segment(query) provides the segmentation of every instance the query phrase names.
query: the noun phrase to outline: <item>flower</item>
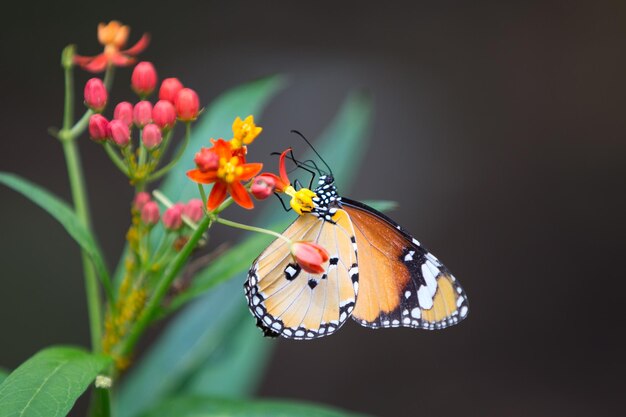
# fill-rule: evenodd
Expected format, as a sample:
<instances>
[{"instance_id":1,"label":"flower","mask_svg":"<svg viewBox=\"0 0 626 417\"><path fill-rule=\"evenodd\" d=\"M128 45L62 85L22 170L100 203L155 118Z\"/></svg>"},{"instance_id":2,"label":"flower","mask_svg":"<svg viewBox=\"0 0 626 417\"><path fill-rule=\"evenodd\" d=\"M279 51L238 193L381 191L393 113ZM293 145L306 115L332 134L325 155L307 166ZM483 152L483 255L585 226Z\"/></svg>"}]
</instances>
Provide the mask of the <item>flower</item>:
<instances>
[{"instance_id":1,"label":"flower","mask_svg":"<svg viewBox=\"0 0 626 417\"><path fill-rule=\"evenodd\" d=\"M253 182L250 189L251 193L256 199L261 200L265 199L272 195L274 191L276 183L274 176L266 174L262 174L254 178Z\"/></svg>"},{"instance_id":2,"label":"flower","mask_svg":"<svg viewBox=\"0 0 626 417\"><path fill-rule=\"evenodd\" d=\"M98 78L92 78L85 83L84 94L84 98L85 104L95 112L100 113L105 107L107 103L108 98L108 94L105 86L103 82Z\"/></svg>"},{"instance_id":3,"label":"flower","mask_svg":"<svg viewBox=\"0 0 626 417\"><path fill-rule=\"evenodd\" d=\"M207 166L198 165L198 168L188 171L187 176L195 182L203 184L214 184L207 202L207 208L210 212L215 209L226 199L226 195L230 194L236 203L247 209L252 209L254 205L244 186L239 182L249 180L259 173L262 168L262 163L245 163L245 157L235 154L230 143L221 139L213 142L213 147L206 150L203 149L204 154L200 160L201 163L204 158L209 158L207 152L212 153L217 157L218 163L211 165L207 170ZM212 159L216 159L213 155Z\"/></svg>"},{"instance_id":4,"label":"flower","mask_svg":"<svg viewBox=\"0 0 626 417\"><path fill-rule=\"evenodd\" d=\"M156 125L151 123L143 127L142 133L142 141L144 145L147 149L152 149L159 146L162 141L162 136L161 129Z\"/></svg>"},{"instance_id":5,"label":"flower","mask_svg":"<svg viewBox=\"0 0 626 417\"><path fill-rule=\"evenodd\" d=\"M325 270L323 264L329 260L329 254L325 248L315 243L307 241L299 241L291 243L291 253L294 258L300 267L307 272L314 274L322 274Z\"/></svg>"},{"instance_id":6,"label":"flower","mask_svg":"<svg viewBox=\"0 0 626 417\"><path fill-rule=\"evenodd\" d=\"M109 121L105 117L100 114L93 114L89 120L88 128L91 139L97 142L104 142L109 138L110 134L109 125Z\"/></svg>"},{"instance_id":7,"label":"flower","mask_svg":"<svg viewBox=\"0 0 626 417\"><path fill-rule=\"evenodd\" d=\"M137 64L132 72L131 81L131 86L134 92L143 98L147 97L153 92L156 87L157 81L157 74L155 68L151 62L144 61Z\"/></svg>"},{"instance_id":8,"label":"flower","mask_svg":"<svg viewBox=\"0 0 626 417\"><path fill-rule=\"evenodd\" d=\"M197 93L193 90L189 88L183 88L176 94L175 101L175 106L178 117L181 121L189 122L194 120L197 118L199 111L199 99Z\"/></svg>"},{"instance_id":9,"label":"flower","mask_svg":"<svg viewBox=\"0 0 626 417\"><path fill-rule=\"evenodd\" d=\"M143 223L149 226L155 225L158 221L160 217L159 208L156 202L152 201L147 201L143 206L141 210L141 219Z\"/></svg>"},{"instance_id":10,"label":"flower","mask_svg":"<svg viewBox=\"0 0 626 417\"><path fill-rule=\"evenodd\" d=\"M307 188L302 188L297 190L290 184L285 165L285 160L287 153L291 151L290 147L280 155L279 162L279 176L271 173L264 173L260 175L275 180L275 191L277 192L284 193L291 197L290 205L294 211L300 215L311 212L315 207L313 200L316 196L314 192Z\"/></svg>"},{"instance_id":11,"label":"flower","mask_svg":"<svg viewBox=\"0 0 626 417\"><path fill-rule=\"evenodd\" d=\"M152 112L152 118L154 123L163 129L171 129L175 125L176 121L176 111L173 104L169 101L165 100L159 100L154 106Z\"/></svg>"},{"instance_id":12,"label":"flower","mask_svg":"<svg viewBox=\"0 0 626 417\"><path fill-rule=\"evenodd\" d=\"M122 147L127 146L130 142L130 130L128 125L124 121L120 120L114 119L109 124L110 135L112 140L117 146Z\"/></svg>"},{"instance_id":13,"label":"flower","mask_svg":"<svg viewBox=\"0 0 626 417\"><path fill-rule=\"evenodd\" d=\"M135 104L133 111L133 119L135 124L140 128L146 125L152 121L152 104L148 101L143 100Z\"/></svg>"},{"instance_id":14,"label":"flower","mask_svg":"<svg viewBox=\"0 0 626 417\"><path fill-rule=\"evenodd\" d=\"M159 91L159 99L168 101L174 104L176 96L181 89L183 88L183 84L176 78L167 78L162 81Z\"/></svg>"},{"instance_id":15,"label":"flower","mask_svg":"<svg viewBox=\"0 0 626 417\"><path fill-rule=\"evenodd\" d=\"M134 199L133 204L133 208L138 211L141 211L145 205L146 204L151 201L151 197L149 193L142 191L137 194Z\"/></svg>"},{"instance_id":16,"label":"flower","mask_svg":"<svg viewBox=\"0 0 626 417\"><path fill-rule=\"evenodd\" d=\"M219 157L217 153L211 148L203 148L198 152L197 152L194 158L194 161L197 167L201 172L205 173L212 170L216 170L219 166Z\"/></svg>"},{"instance_id":17,"label":"flower","mask_svg":"<svg viewBox=\"0 0 626 417\"><path fill-rule=\"evenodd\" d=\"M107 24L101 23L98 26L98 40L104 47L103 53L91 57L76 55L74 57L74 62L85 70L95 73L104 71L110 64L122 67L132 65L135 61L134 57L142 52L148 46L150 38L148 34L144 34L138 42L130 48L125 50L121 50L126 44L130 30L128 26L123 25L117 21L112 21Z\"/></svg>"},{"instance_id":18,"label":"flower","mask_svg":"<svg viewBox=\"0 0 626 417\"><path fill-rule=\"evenodd\" d=\"M234 136L232 140L231 140L233 148L236 149L241 148L253 142L256 137L260 134L263 129L262 127L258 127L254 122L254 117L250 114L246 119L242 121L241 117L237 117L233 123L232 128Z\"/></svg>"},{"instance_id":19,"label":"flower","mask_svg":"<svg viewBox=\"0 0 626 417\"><path fill-rule=\"evenodd\" d=\"M120 120L124 122L130 126L133 122L133 105L129 102L124 101L117 104L114 110L114 119Z\"/></svg>"}]
</instances>

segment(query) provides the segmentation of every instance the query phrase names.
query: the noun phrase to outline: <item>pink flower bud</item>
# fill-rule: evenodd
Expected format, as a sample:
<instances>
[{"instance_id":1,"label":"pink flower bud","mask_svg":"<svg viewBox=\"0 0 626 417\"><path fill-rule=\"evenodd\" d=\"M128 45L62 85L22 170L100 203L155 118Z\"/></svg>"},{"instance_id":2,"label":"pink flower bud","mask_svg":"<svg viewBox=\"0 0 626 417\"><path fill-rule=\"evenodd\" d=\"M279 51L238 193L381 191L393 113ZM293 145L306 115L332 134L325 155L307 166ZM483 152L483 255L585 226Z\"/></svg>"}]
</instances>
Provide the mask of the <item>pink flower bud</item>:
<instances>
[{"instance_id":1,"label":"pink flower bud","mask_svg":"<svg viewBox=\"0 0 626 417\"><path fill-rule=\"evenodd\" d=\"M144 145L147 149L152 149L160 145L162 141L162 136L161 129L157 125L150 123L145 126L142 131L142 141Z\"/></svg>"},{"instance_id":2,"label":"pink flower bud","mask_svg":"<svg viewBox=\"0 0 626 417\"><path fill-rule=\"evenodd\" d=\"M141 219L143 223L149 226L153 226L159 221L160 215L159 208L156 202L152 201L147 201L144 205L141 210Z\"/></svg>"},{"instance_id":3,"label":"pink flower bud","mask_svg":"<svg viewBox=\"0 0 626 417\"><path fill-rule=\"evenodd\" d=\"M121 102L116 105L114 112L114 119L120 120L130 126L133 122L133 107L131 103L127 102Z\"/></svg>"},{"instance_id":4,"label":"pink flower bud","mask_svg":"<svg viewBox=\"0 0 626 417\"><path fill-rule=\"evenodd\" d=\"M162 83L159 92L159 99L168 101L174 104L176 96L183 87L182 83L176 78L165 78Z\"/></svg>"},{"instance_id":5,"label":"pink flower bud","mask_svg":"<svg viewBox=\"0 0 626 417\"><path fill-rule=\"evenodd\" d=\"M204 203L199 199L192 199L184 206L183 210L183 214L187 217L192 221L196 223L202 219L204 214L203 209Z\"/></svg>"},{"instance_id":6,"label":"pink flower bud","mask_svg":"<svg viewBox=\"0 0 626 417\"><path fill-rule=\"evenodd\" d=\"M163 222L164 226L167 230L178 230L182 225L182 204L175 204L167 209L164 214L163 218Z\"/></svg>"},{"instance_id":7,"label":"pink flower bud","mask_svg":"<svg viewBox=\"0 0 626 417\"><path fill-rule=\"evenodd\" d=\"M299 241L293 243L291 246L291 252L300 267L307 272L314 274L322 274L325 270L322 264L329 260L329 254L324 247L309 241Z\"/></svg>"},{"instance_id":8,"label":"pink flower bud","mask_svg":"<svg viewBox=\"0 0 626 417\"><path fill-rule=\"evenodd\" d=\"M89 122L88 128L91 139L97 142L104 142L109 138L110 134L109 125L109 121L105 117L100 114L95 114L90 117Z\"/></svg>"},{"instance_id":9,"label":"pink flower bud","mask_svg":"<svg viewBox=\"0 0 626 417\"><path fill-rule=\"evenodd\" d=\"M137 64L134 69L131 78L131 87L141 98L149 96L155 89L157 82L157 73L152 63L145 61Z\"/></svg>"},{"instance_id":10,"label":"pink flower bud","mask_svg":"<svg viewBox=\"0 0 626 417\"><path fill-rule=\"evenodd\" d=\"M261 200L265 199L272 195L275 189L275 181L273 177L268 175L261 174L254 179L250 189L251 193L256 199Z\"/></svg>"},{"instance_id":11,"label":"pink flower bud","mask_svg":"<svg viewBox=\"0 0 626 417\"><path fill-rule=\"evenodd\" d=\"M142 127L146 125L152 121L152 104L148 101L143 100L134 105L133 114L133 118L134 122L138 127Z\"/></svg>"},{"instance_id":12,"label":"pink flower bud","mask_svg":"<svg viewBox=\"0 0 626 417\"><path fill-rule=\"evenodd\" d=\"M85 104L95 112L99 113L104 109L107 103L108 95L106 88L103 82L98 78L90 78L85 85L84 92L84 96Z\"/></svg>"},{"instance_id":13,"label":"pink flower bud","mask_svg":"<svg viewBox=\"0 0 626 417\"><path fill-rule=\"evenodd\" d=\"M146 204L151 201L151 197L149 193L145 192L139 192L135 197L133 203L133 208L138 211L142 211L142 210L145 205Z\"/></svg>"},{"instance_id":14,"label":"pink flower bud","mask_svg":"<svg viewBox=\"0 0 626 417\"><path fill-rule=\"evenodd\" d=\"M194 90L187 88L182 88L177 94L175 100L175 106L178 117L181 121L189 122L194 120L197 118L199 110L199 99L197 94Z\"/></svg>"},{"instance_id":15,"label":"pink flower bud","mask_svg":"<svg viewBox=\"0 0 626 417\"><path fill-rule=\"evenodd\" d=\"M219 165L219 157L215 151L209 148L201 148L201 150L196 153L194 160L198 169L202 172L207 172L213 170L217 170Z\"/></svg>"},{"instance_id":16,"label":"pink flower bud","mask_svg":"<svg viewBox=\"0 0 626 417\"><path fill-rule=\"evenodd\" d=\"M126 123L121 120L114 119L110 122L109 126L111 138L114 143L120 147L124 147L128 145L130 141L130 132L129 127Z\"/></svg>"},{"instance_id":17,"label":"pink flower bud","mask_svg":"<svg viewBox=\"0 0 626 417\"><path fill-rule=\"evenodd\" d=\"M159 100L155 105L152 112L152 118L154 123L163 129L171 129L175 125L176 121L176 110L171 102L166 100Z\"/></svg>"}]
</instances>

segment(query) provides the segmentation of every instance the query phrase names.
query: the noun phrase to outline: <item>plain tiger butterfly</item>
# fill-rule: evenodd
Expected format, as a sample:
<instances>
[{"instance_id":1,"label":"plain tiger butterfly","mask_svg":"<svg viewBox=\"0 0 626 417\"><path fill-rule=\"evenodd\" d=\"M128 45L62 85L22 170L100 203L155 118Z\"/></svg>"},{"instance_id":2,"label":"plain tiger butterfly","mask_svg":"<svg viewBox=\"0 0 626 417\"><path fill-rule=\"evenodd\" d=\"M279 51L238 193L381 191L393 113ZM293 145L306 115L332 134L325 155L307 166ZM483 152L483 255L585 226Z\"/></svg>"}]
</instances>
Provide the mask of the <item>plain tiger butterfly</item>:
<instances>
[{"instance_id":1,"label":"plain tiger butterfly","mask_svg":"<svg viewBox=\"0 0 626 417\"><path fill-rule=\"evenodd\" d=\"M363 326L371 328L406 327L432 330L446 328L463 320L468 315L468 302L466 294L457 280L438 259L392 219L365 204L339 196L332 176L316 168L319 178L312 200L314 205L310 212L302 213L282 234L292 241L311 241L326 248L330 255L322 273L316 274L304 271L293 258L288 243L282 239L276 239L257 257L249 271L244 287L249 309L266 336L303 340L317 338L332 334L342 326L349 317ZM300 167L309 171L310 166L295 160L292 155L291 159ZM286 151L281 156L281 167L284 162Z\"/></svg>"}]
</instances>

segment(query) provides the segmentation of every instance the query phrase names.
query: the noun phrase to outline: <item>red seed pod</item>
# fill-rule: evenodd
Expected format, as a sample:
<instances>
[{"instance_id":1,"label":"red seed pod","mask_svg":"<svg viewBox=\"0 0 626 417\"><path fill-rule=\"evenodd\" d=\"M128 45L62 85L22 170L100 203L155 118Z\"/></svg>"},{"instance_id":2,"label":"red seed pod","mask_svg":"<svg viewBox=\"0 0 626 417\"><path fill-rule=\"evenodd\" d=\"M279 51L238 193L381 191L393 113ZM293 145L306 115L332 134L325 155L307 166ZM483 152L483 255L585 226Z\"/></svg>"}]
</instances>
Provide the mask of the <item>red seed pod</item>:
<instances>
[{"instance_id":1,"label":"red seed pod","mask_svg":"<svg viewBox=\"0 0 626 417\"><path fill-rule=\"evenodd\" d=\"M104 142L109 138L110 134L109 125L109 121L105 117L100 114L95 114L90 117L89 122L88 128L91 139L97 142Z\"/></svg>"},{"instance_id":2,"label":"red seed pod","mask_svg":"<svg viewBox=\"0 0 626 417\"><path fill-rule=\"evenodd\" d=\"M152 149L158 147L162 142L162 136L161 129L156 125L151 123L143 127L142 133L142 141L144 145L147 149Z\"/></svg>"},{"instance_id":3,"label":"red seed pod","mask_svg":"<svg viewBox=\"0 0 626 417\"><path fill-rule=\"evenodd\" d=\"M124 101L117 104L114 111L114 119L120 120L124 122L130 126L133 122L133 105L129 102Z\"/></svg>"},{"instance_id":4,"label":"red seed pod","mask_svg":"<svg viewBox=\"0 0 626 417\"><path fill-rule=\"evenodd\" d=\"M199 111L199 99L197 94L194 90L187 88L182 88L177 94L175 100L175 106L178 118L182 121L188 122L196 119L198 115Z\"/></svg>"},{"instance_id":5,"label":"red seed pod","mask_svg":"<svg viewBox=\"0 0 626 417\"><path fill-rule=\"evenodd\" d=\"M160 87L159 94L159 99L168 101L174 104L176 96L181 89L183 88L183 84L176 78L167 78L163 80L163 81Z\"/></svg>"},{"instance_id":6,"label":"red seed pod","mask_svg":"<svg viewBox=\"0 0 626 417\"><path fill-rule=\"evenodd\" d=\"M157 73L152 63L144 61L137 64L134 69L131 78L131 86L134 92L142 98L149 96L153 92L156 87L157 81Z\"/></svg>"},{"instance_id":7,"label":"red seed pod","mask_svg":"<svg viewBox=\"0 0 626 417\"><path fill-rule=\"evenodd\" d=\"M175 125L176 121L176 110L174 106L170 101L164 100L159 100L155 105L152 112L152 118L154 123L163 129L171 129Z\"/></svg>"},{"instance_id":8,"label":"red seed pod","mask_svg":"<svg viewBox=\"0 0 626 417\"><path fill-rule=\"evenodd\" d=\"M84 92L84 96L85 104L95 112L98 113L102 111L106 106L108 98L108 94L105 86L103 82L98 78L90 78L85 85Z\"/></svg>"}]
</instances>

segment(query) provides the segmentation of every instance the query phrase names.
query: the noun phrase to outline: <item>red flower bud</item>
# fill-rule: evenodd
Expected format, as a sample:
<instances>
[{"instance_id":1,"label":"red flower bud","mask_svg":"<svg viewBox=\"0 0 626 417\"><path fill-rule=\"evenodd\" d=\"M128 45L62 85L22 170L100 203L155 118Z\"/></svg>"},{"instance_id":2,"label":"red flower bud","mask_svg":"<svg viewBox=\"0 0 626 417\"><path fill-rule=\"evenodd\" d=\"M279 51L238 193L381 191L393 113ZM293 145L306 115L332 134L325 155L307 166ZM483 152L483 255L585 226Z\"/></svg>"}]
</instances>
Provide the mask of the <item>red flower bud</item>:
<instances>
[{"instance_id":1,"label":"red flower bud","mask_svg":"<svg viewBox=\"0 0 626 417\"><path fill-rule=\"evenodd\" d=\"M143 98L149 96L155 89L157 82L157 73L152 63L145 61L137 64L134 69L131 78L131 87L136 94Z\"/></svg>"},{"instance_id":2,"label":"red flower bud","mask_svg":"<svg viewBox=\"0 0 626 417\"><path fill-rule=\"evenodd\" d=\"M162 141L162 136L161 129L157 125L150 123L145 126L142 131L142 141L144 145L147 149L152 149L159 146Z\"/></svg>"},{"instance_id":3,"label":"red flower bud","mask_svg":"<svg viewBox=\"0 0 626 417\"><path fill-rule=\"evenodd\" d=\"M114 119L109 123L110 135L113 142L120 147L124 147L128 145L130 141L130 132L129 127L126 123L121 120Z\"/></svg>"},{"instance_id":4,"label":"red flower bud","mask_svg":"<svg viewBox=\"0 0 626 417\"><path fill-rule=\"evenodd\" d=\"M196 153L194 160L198 169L202 172L207 172L213 170L217 170L219 165L219 157L217 153L213 149L207 148L201 148L201 150Z\"/></svg>"},{"instance_id":5,"label":"red flower bud","mask_svg":"<svg viewBox=\"0 0 626 417\"><path fill-rule=\"evenodd\" d=\"M164 227L168 230L175 230L179 229L182 225L182 211L183 204L175 204L168 208L165 212L163 217L163 221Z\"/></svg>"},{"instance_id":6,"label":"red flower bud","mask_svg":"<svg viewBox=\"0 0 626 417\"><path fill-rule=\"evenodd\" d=\"M314 274L322 274L325 270L322 264L329 260L329 254L324 247L309 241L299 241L293 243L291 246L291 252L299 266L307 272Z\"/></svg>"},{"instance_id":7,"label":"red flower bud","mask_svg":"<svg viewBox=\"0 0 626 417\"><path fill-rule=\"evenodd\" d=\"M256 199L261 200L265 199L272 195L275 189L275 185L276 185L274 177L266 174L261 174L254 179L250 189L251 193Z\"/></svg>"},{"instance_id":8,"label":"red flower bud","mask_svg":"<svg viewBox=\"0 0 626 417\"><path fill-rule=\"evenodd\" d=\"M89 122L88 128L91 139L97 142L104 142L109 138L110 134L109 125L109 121L105 117L100 114L95 114L90 117Z\"/></svg>"},{"instance_id":9,"label":"red flower bud","mask_svg":"<svg viewBox=\"0 0 626 417\"><path fill-rule=\"evenodd\" d=\"M151 201L151 197L149 193L145 192L139 192L135 197L133 203L133 208L138 211L142 211L142 210L146 203L147 203Z\"/></svg>"},{"instance_id":10,"label":"red flower bud","mask_svg":"<svg viewBox=\"0 0 626 417\"><path fill-rule=\"evenodd\" d=\"M199 99L197 94L194 90L187 88L182 88L177 94L175 100L175 106L178 117L181 121L189 122L194 120L197 118L199 110Z\"/></svg>"},{"instance_id":11,"label":"red flower bud","mask_svg":"<svg viewBox=\"0 0 626 417\"><path fill-rule=\"evenodd\" d=\"M152 112L152 118L154 123L163 129L171 129L176 122L176 110L171 102L166 100L159 100L155 105Z\"/></svg>"},{"instance_id":12,"label":"red flower bud","mask_svg":"<svg viewBox=\"0 0 626 417\"><path fill-rule=\"evenodd\" d=\"M103 82L98 78L90 78L85 85L84 92L84 96L85 104L95 112L99 113L104 109L107 103L108 95L106 88Z\"/></svg>"},{"instance_id":13,"label":"red flower bud","mask_svg":"<svg viewBox=\"0 0 626 417\"><path fill-rule=\"evenodd\" d=\"M183 210L183 214L187 217L192 221L197 223L202 219L204 215L203 209L204 203L199 199L192 199L184 206Z\"/></svg>"},{"instance_id":14,"label":"red flower bud","mask_svg":"<svg viewBox=\"0 0 626 417\"><path fill-rule=\"evenodd\" d=\"M165 78L162 83L159 92L159 99L168 101L174 104L176 96L183 87L182 83L176 78Z\"/></svg>"},{"instance_id":15,"label":"red flower bud","mask_svg":"<svg viewBox=\"0 0 626 417\"><path fill-rule=\"evenodd\" d=\"M131 103L127 102L121 102L116 105L114 112L114 119L120 120L124 122L130 126L133 122L133 107Z\"/></svg>"},{"instance_id":16,"label":"red flower bud","mask_svg":"<svg viewBox=\"0 0 626 417\"><path fill-rule=\"evenodd\" d=\"M153 226L159 221L160 215L159 208L156 202L152 201L148 201L150 202L145 203L141 210L141 219L143 223L149 226Z\"/></svg>"},{"instance_id":17,"label":"red flower bud","mask_svg":"<svg viewBox=\"0 0 626 417\"><path fill-rule=\"evenodd\" d=\"M138 127L142 127L146 125L152 121L152 104L148 101L143 100L134 105L133 114L133 118L134 122Z\"/></svg>"}]
</instances>

